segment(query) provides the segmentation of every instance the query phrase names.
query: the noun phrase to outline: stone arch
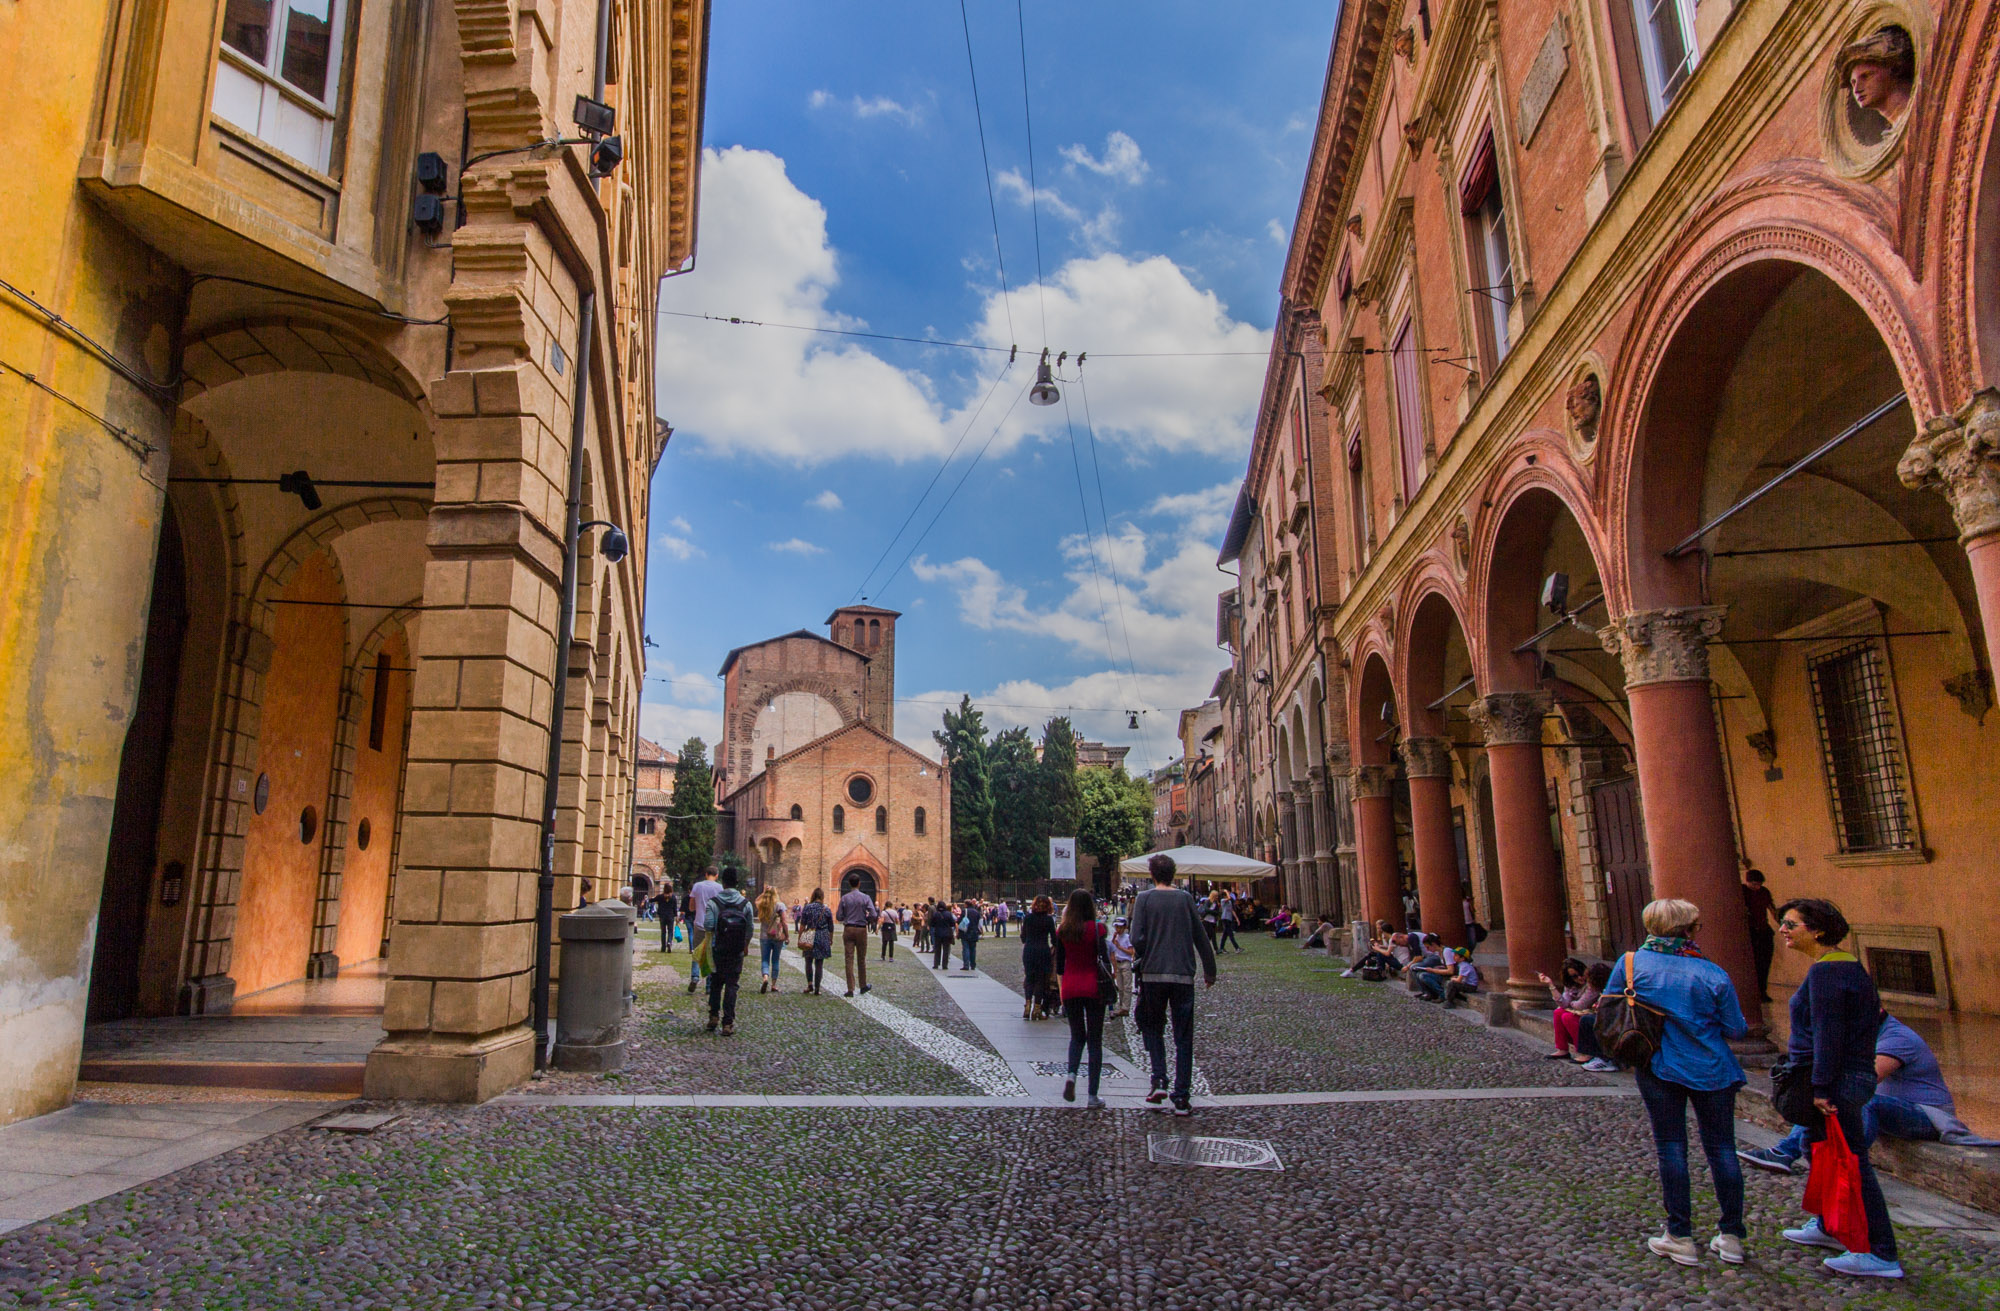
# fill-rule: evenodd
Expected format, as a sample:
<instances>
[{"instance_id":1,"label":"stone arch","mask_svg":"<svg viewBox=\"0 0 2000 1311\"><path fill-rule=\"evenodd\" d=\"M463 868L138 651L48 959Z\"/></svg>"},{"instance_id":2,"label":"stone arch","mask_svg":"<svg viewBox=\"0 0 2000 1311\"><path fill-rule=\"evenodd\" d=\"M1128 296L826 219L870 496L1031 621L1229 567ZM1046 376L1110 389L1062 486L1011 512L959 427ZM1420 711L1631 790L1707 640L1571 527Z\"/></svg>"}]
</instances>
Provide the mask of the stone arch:
<instances>
[{"instance_id":1,"label":"stone arch","mask_svg":"<svg viewBox=\"0 0 2000 1311\"><path fill-rule=\"evenodd\" d=\"M1604 562L1617 611L1648 605L1695 603L1701 587L1691 556L1669 565L1662 553L1693 527L1699 506L1672 495L1700 471L1720 388L1681 386L1685 380L1725 376L1738 348L1792 279L1808 268L1826 278L1860 309L1878 334L1919 422L1945 409L1920 319L1929 300L1894 250L1889 202L1868 188L1841 182L1816 165L1790 161L1761 171L1716 195L1691 219L1675 249L1660 260L1635 300L1641 312L1620 352L1602 422L1598 463L1605 481L1605 518L1620 551Z\"/></svg>"},{"instance_id":2,"label":"stone arch","mask_svg":"<svg viewBox=\"0 0 2000 1311\"><path fill-rule=\"evenodd\" d=\"M1462 593L1445 562L1428 555L1411 575L1397 610L1404 624L1395 649L1398 658L1393 677L1401 712L1400 719L1405 733L1435 736L1443 733L1443 709L1433 710L1430 705L1475 667ZM1447 681L1447 663L1466 665L1466 671ZM1447 651L1454 638L1458 644L1458 652Z\"/></svg>"},{"instance_id":3,"label":"stone arch","mask_svg":"<svg viewBox=\"0 0 2000 1311\"><path fill-rule=\"evenodd\" d=\"M1568 463L1538 461L1536 465L1517 464L1487 498L1493 508L1483 516L1475 543L1469 609L1478 636L1475 656L1481 692L1531 690L1540 675L1534 654L1517 654L1514 649L1552 618L1541 611L1541 589L1552 536L1562 518L1573 524L1591 563L1589 574L1574 573L1570 580L1570 605L1581 606L1603 590L1605 539L1579 477ZM1588 616L1597 627L1609 620L1603 606Z\"/></svg>"},{"instance_id":4,"label":"stone arch","mask_svg":"<svg viewBox=\"0 0 2000 1311\"><path fill-rule=\"evenodd\" d=\"M1393 710L1396 704L1395 686L1387 644L1370 641L1354 657L1361 673L1353 680L1349 711L1349 727L1354 763L1359 766L1387 766L1393 756L1384 732L1391 726L1381 713L1385 704Z\"/></svg>"},{"instance_id":5,"label":"stone arch","mask_svg":"<svg viewBox=\"0 0 2000 1311\"><path fill-rule=\"evenodd\" d=\"M183 344L181 402L185 402L214 389L243 378L281 371L328 373L366 382L403 398L429 417L431 412L426 391L419 380L396 357L369 339L361 328L335 317L304 312L234 318L206 326Z\"/></svg>"}]
</instances>

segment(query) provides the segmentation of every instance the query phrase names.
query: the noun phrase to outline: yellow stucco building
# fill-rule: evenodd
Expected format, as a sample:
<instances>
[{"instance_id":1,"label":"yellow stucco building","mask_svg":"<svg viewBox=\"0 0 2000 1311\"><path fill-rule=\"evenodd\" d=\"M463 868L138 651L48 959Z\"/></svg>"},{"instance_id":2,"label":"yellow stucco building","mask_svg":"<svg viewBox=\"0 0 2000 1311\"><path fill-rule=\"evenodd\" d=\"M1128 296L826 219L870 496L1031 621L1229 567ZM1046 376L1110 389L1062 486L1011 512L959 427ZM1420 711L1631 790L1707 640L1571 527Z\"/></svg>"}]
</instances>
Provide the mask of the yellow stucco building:
<instances>
[{"instance_id":1,"label":"yellow stucco building","mask_svg":"<svg viewBox=\"0 0 2000 1311\"><path fill-rule=\"evenodd\" d=\"M608 892L624 868L640 675L648 481L668 434L655 418L651 356L656 284L692 258L707 22L704 0L89 0L0 6L9 165L0 178L0 652L0 1123L56 1108L71 1097L87 1022L222 1011L259 990L359 967L385 972L383 1039L366 1068L371 1093L477 1100L524 1078L552 687L559 657L569 671L555 836L556 907L575 905L587 879ZM580 532L574 626L559 644L567 514L623 528L633 547L621 562L600 527Z\"/></svg>"}]
</instances>

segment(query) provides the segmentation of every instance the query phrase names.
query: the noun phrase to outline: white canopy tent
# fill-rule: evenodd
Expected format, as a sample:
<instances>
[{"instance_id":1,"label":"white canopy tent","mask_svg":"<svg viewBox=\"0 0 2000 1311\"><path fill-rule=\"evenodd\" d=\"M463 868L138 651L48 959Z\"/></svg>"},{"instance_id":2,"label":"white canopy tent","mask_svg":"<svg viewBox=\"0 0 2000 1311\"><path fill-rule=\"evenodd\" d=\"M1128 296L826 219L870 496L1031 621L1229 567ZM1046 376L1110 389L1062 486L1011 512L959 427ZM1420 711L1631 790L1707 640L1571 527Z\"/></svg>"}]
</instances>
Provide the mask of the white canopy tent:
<instances>
[{"instance_id":1,"label":"white canopy tent","mask_svg":"<svg viewBox=\"0 0 2000 1311\"><path fill-rule=\"evenodd\" d=\"M1175 860L1178 876L1209 881L1250 881L1274 875L1277 871L1273 865L1255 859L1205 847L1190 845L1159 852L1150 852L1124 860L1119 866L1121 874L1143 876L1148 875L1148 863L1153 855L1164 854Z\"/></svg>"}]
</instances>

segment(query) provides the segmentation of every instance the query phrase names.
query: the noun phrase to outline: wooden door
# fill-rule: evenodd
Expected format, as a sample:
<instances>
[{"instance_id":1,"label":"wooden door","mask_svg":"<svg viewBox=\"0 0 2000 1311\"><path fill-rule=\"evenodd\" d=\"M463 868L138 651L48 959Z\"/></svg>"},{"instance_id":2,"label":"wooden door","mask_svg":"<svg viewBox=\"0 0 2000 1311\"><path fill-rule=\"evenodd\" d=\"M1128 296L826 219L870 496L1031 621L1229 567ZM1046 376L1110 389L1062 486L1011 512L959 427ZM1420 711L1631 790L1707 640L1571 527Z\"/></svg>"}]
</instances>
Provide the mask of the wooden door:
<instances>
[{"instance_id":1,"label":"wooden door","mask_svg":"<svg viewBox=\"0 0 2000 1311\"><path fill-rule=\"evenodd\" d=\"M1645 938L1640 914L1651 897L1649 868L1637 778L1630 776L1593 787L1591 797L1598 858L1605 882L1609 952L1615 953L1636 948Z\"/></svg>"}]
</instances>

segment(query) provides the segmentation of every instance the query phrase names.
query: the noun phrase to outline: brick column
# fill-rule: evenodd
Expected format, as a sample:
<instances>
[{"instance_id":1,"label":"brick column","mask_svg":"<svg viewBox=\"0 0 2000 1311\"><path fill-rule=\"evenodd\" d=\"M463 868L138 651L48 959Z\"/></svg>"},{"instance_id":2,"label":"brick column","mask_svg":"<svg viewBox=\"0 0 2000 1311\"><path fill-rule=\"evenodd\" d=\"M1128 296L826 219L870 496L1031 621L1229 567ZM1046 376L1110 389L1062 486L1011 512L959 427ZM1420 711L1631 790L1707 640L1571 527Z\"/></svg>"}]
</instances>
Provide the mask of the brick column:
<instances>
[{"instance_id":1,"label":"brick column","mask_svg":"<svg viewBox=\"0 0 2000 1311\"><path fill-rule=\"evenodd\" d=\"M1392 767L1385 765L1366 765L1355 767L1351 779L1356 824L1362 901L1361 914L1372 924L1380 919L1399 925L1403 918L1395 848L1394 821L1391 795Z\"/></svg>"},{"instance_id":2,"label":"brick column","mask_svg":"<svg viewBox=\"0 0 2000 1311\"><path fill-rule=\"evenodd\" d=\"M1544 692L1511 692L1492 694L1472 703L1471 714L1485 732L1493 794L1495 841L1499 863L1508 957L1508 989L1519 1001L1547 1004L1548 995L1537 979L1538 972L1557 978L1564 953L1565 896L1549 823L1542 758L1542 724L1552 699Z\"/></svg>"},{"instance_id":3,"label":"brick column","mask_svg":"<svg viewBox=\"0 0 2000 1311\"><path fill-rule=\"evenodd\" d=\"M1900 460L1897 473L1906 487L1934 489L1949 501L1970 565L1988 653L1988 671L2000 670L2000 389L1986 387L1952 414L1931 419ZM1982 671L1972 670L1963 676L1978 679Z\"/></svg>"},{"instance_id":4,"label":"brick column","mask_svg":"<svg viewBox=\"0 0 2000 1311\"><path fill-rule=\"evenodd\" d=\"M1461 922L1458 872L1450 806L1451 744L1447 738L1419 736L1403 739L1399 746L1410 790L1412 831L1421 922L1425 933L1436 933L1450 946L1465 946L1464 926Z\"/></svg>"},{"instance_id":5,"label":"brick column","mask_svg":"<svg viewBox=\"0 0 2000 1311\"><path fill-rule=\"evenodd\" d=\"M1724 609L1704 606L1633 612L1599 632L1605 650L1621 656L1632 719L1635 756L1654 898L1684 898L1703 909L1700 942L1705 954L1728 970L1753 1033L1762 1034L1761 1005L1746 921L1742 913L1737 848L1711 693L1707 642L1721 631Z\"/></svg>"}]
</instances>

